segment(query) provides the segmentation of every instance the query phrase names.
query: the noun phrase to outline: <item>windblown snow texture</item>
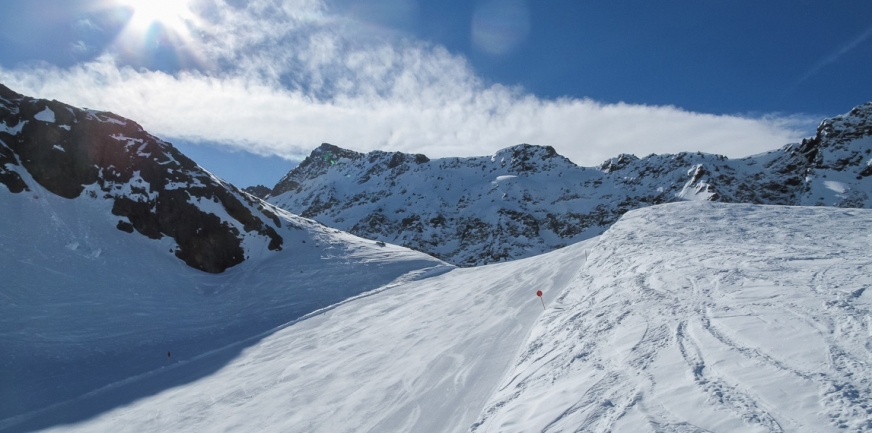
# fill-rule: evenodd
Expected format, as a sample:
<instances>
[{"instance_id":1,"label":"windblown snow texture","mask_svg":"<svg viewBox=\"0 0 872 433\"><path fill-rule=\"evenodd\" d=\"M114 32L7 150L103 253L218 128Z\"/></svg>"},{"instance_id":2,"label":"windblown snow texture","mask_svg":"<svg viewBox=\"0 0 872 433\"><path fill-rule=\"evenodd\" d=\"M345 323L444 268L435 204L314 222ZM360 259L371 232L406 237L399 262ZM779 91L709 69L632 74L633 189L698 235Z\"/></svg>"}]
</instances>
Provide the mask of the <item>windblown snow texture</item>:
<instances>
[{"instance_id":1,"label":"windblown snow texture","mask_svg":"<svg viewBox=\"0 0 872 433\"><path fill-rule=\"evenodd\" d=\"M429 159L425 156L383 152L359 153L324 143L274 187L267 200L290 211L361 236L407 246L464 267L532 256L601 234L626 211L655 204L691 200L780 205L872 207L872 103L867 103L842 116L823 121L814 137L765 154L739 159L700 153L682 153L675 155L651 155L641 159L631 155L620 155L596 167L580 168L548 147L520 145L504 149L489 157Z\"/></svg>"},{"instance_id":2,"label":"windblown snow texture","mask_svg":"<svg viewBox=\"0 0 872 433\"><path fill-rule=\"evenodd\" d=\"M206 377L144 397L73 425L59 426L51 431L167 432L172 431L443 432L813 432L870 431L872 384L872 293L867 289L872 282L872 210L715 204L706 202L667 204L629 212L600 238L529 259L443 273L424 271L276 330ZM150 383L161 383L177 371L209 364L210 355L139 378L134 378L70 404L83 406ZM548 309L544 314L535 292L542 288Z\"/></svg>"},{"instance_id":3,"label":"windblown snow texture","mask_svg":"<svg viewBox=\"0 0 872 433\"><path fill-rule=\"evenodd\" d=\"M864 432L872 430L872 294L868 289L872 283L872 210L685 203L660 206L629 212L600 238L582 272L536 324L521 353L471 431L476 432L834 432L839 431Z\"/></svg>"},{"instance_id":4,"label":"windblown snow texture","mask_svg":"<svg viewBox=\"0 0 872 433\"><path fill-rule=\"evenodd\" d=\"M543 308L533 288L542 288L548 301L561 291L584 263L583 248L590 246L581 243L545 256L473 269L456 269L444 274L425 273L394 283L279 330L244 351L224 367L208 377L142 399L79 424L61 427L48 431L183 432L246 431L333 433L393 432L465 432L474 421ZM164 380L160 373L148 378L152 382ZM141 387L143 380L121 386ZM208 363L208 357L194 362Z\"/></svg>"}]
</instances>

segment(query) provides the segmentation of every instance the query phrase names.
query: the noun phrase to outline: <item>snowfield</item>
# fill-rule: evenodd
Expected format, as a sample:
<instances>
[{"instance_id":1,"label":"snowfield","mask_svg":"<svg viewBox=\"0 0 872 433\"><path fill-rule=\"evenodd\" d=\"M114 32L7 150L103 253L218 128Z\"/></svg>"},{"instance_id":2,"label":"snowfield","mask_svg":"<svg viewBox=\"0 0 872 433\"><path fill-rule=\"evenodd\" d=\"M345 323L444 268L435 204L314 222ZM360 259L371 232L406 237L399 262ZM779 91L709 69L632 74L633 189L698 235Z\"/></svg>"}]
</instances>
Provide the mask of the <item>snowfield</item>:
<instances>
[{"instance_id":1,"label":"snowfield","mask_svg":"<svg viewBox=\"0 0 872 433\"><path fill-rule=\"evenodd\" d=\"M583 248L593 243L575 245L545 256L475 269L459 269L418 281L398 282L372 294L364 295L282 329L249 348L216 373L187 385L174 388L79 424L54 428L48 431L164 432L168 431L215 432L219 431L392 432L466 431L475 420L497 382L517 354L518 346L543 310L535 291L539 289L553 297L570 281L584 263ZM147 380L161 381L160 374ZM137 382L123 386L146 386Z\"/></svg>"},{"instance_id":2,"label":"snowfield","mask_svg":"<svg viewBox=\"0 0 872 433\"><path fill-rule=\"evenodd\" d=\"M166 432L171 431L209 432L230 431L346 432L391 432L466 431L478 414L543 308L535 293L537 289L553 297L563 289L584 263L583 249L594 243L587 241L545 256L475 269L459 269L418 281L396 282L374 293L366 294L281 329L246 350L214 374L190 384L170 389L83 423L59 427L48 431ZM120 387L154 386L137 380ZM192 369L197 362L209 364L208 356L183 367ZM147 377L150 382L163 380L160 374ZM98 393L93 399L105 398Z\"/></svg>"},{"instance_id":3,"label":"snowfield","mask_svg":"<svg viewBox=\"0 0 872 433\"><path fill-rule=\"evenodd\" d=\"M225 345L197 346L180 361L165 364L25 416L0 420L0 430L151 432L182 431L407 432L858 432L872 429L872 285L872 210L740 205L687 202L631 210L601 237L524 260L466 269L419 263L398 249L394 255L408 264L371 290L269 329L221 327L202 320ZM249 261L227 272L237 285L213 288L240 294L216 298L230 312L246 301L244 282L251 278L273 288L266 276L279 276L278 263L261 271ZM328 255L307 263L307 273L332 277L324 287L355 284L361 276L353 270L360 262L339 254L334 258L347 265L339 276ZM90 324L89 319L42 299L53 308L51 323ZM111 286L93 294L93 303L124 303L125 296L105 297ZM265 307L262 299L245 305L246 315ZM107 244L98 258L84 260L109 260L111 247ZM86 241L74 250L84 254L93 248ZM73 419L63 414L80 411L91 415ZM547 311L534 295L543 289ZM4 346L13 333L5 321ZM308 280L310 290L318 292L317 281ZM377 264L386 266L393 258L387 255ZM114 341L127 339L120 331Z\"/></svg>"},{"instance_id":4,"label":"snowfield","mask_svg":"<svg viewBox=\"0 0 872 433\"><path fill-rule=\"evenodd\" d=\"M868 289L872 282L872 214L869 210L682 203L647 208L628 213L599 239L584 270L536 325L516 363L473 428L473 432L783 432L871 431L872 423L872 294Z\"/></svg>"}]
</instances>

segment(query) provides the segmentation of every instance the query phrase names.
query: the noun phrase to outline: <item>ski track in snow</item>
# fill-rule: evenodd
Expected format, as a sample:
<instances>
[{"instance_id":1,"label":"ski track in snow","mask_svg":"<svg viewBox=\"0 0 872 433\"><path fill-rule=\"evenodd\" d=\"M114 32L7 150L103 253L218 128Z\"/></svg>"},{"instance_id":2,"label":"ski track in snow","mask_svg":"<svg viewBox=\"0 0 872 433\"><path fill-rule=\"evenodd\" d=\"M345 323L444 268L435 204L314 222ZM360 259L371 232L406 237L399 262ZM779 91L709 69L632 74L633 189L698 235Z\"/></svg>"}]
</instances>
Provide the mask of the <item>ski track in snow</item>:
<instances>
[{"instance_id":1,"label":"ski track in snow","mask_svg":"<svg viewBox=\"0 0 872 433\"><path fill-rule=\"evenodd\" d=\"M630 212L601 237L529 259L475 268L459 269L408 263L392 282L272 329L244 328L255 332L217 335L224 343L159 369L125 377L78 398L45 409L50 416L57 407L83 408L121 393L139 396L126 404L99 411L91 418L53 426L47 431L161 431L452 432L815 432L872 430L872 294L867 288L872 282L872 210L711 204L701 202L663 205ZM269 312L270 298L281 308L292 299L274 288L289 264L276 258L252 267L240 267L204 289L225 315L242 305L245 311ZM359 258L326 235L306 236L321 255L296 264L312 282L355 263L387 268L396 251L359 249ZM30 256L29 261L41 267L63 255L80 255L90 264L113 259L111 252L92 258L91 249L106 246L105 236L94 231L90 237L54 218L57 209L37 200L32 209L78 240L77 246ZM65 307L50 299L30 299L8 290L9 313L33 303L61 311ZM88 281L71 263L41 277L49 281ZM106 337L118 342L141 333L128 327ZM329 275L333 284L355 284L357 275ZM16 345L28 337L9 328L6 336ZM534 295L537 288L545 291L546 312ZM200 370L210 371L181 381L177 378ZM314 291L319 286L310 282L299 290ZM63 385L63 379L44 377L39 379ZM183 326L214 326L194 320ZM251 281L248 291L231 291ZM116 298L106 297L96 303L112 304ZM260 293L261 300L246 299L250 293ZM15 429L16 419L0 420ZM46 330L63 324L59 317ZM56 243L73 245L62 237Z\"/></svg>"},{"instance_id":2,"label":"ski track in snow","mask_svg":"<svg viewBox=\"0 0 872 433\"><path fill-rule=\"evenodd\" d=\"M538 322L518 360L473 427L473 432L606 432L611 431L692 432L781 432L872 431L872 299L866 289L872 282L872 252L867 248L872 237L872 212L865 210L681 203L632 211L601 237L581 275Z\"/></svg>"}]
</instances>

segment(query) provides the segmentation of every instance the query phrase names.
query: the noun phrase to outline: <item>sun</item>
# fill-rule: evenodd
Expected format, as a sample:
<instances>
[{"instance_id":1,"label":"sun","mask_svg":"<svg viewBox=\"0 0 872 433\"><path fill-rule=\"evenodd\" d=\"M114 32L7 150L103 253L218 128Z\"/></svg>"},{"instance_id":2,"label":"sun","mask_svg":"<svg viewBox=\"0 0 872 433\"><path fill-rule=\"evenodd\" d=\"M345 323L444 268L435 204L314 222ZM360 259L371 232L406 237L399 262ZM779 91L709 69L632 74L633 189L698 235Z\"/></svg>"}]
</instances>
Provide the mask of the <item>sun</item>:
<instances>
[{"instance_id":1,"label":"sun","mask_svg":"<svg viewBox=\"0 0 872 433\"><path fill-rule=\"evenodd\" d=\"M144 67L157 68L169 68L200 67L208 64L201 42L200 33L204 27L204 21L199 15L200 0L104 0L121 16L127 17L126 23L116 37L113 44L115 52L125 60Z\"/></svg>"},{"instance_id":2,"label":"sun","mask_svg":"<svg viewBox=\"0 0 872 433\"><path fill-rule=\"evenodd\" d=\"M193 17L188 0L118 0L119 3L132 9L132 14L128 26L138 30L143 30L155 24L159 24L168 29L179 32L185 27L185 23Z\"/></svg>"}]
</instances>

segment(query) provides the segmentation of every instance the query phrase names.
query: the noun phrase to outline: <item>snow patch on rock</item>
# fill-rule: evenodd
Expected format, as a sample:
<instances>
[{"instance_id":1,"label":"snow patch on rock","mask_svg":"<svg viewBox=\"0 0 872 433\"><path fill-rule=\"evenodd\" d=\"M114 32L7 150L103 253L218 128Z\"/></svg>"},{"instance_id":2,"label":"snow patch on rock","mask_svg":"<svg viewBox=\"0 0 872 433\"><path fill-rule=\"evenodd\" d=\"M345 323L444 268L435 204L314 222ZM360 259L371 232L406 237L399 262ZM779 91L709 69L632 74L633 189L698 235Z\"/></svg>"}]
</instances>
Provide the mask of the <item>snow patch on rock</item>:
<instances>
[{"instance_id":1,"label":"snow patch on rock","mask_svg":"<svg viewBox=\"0 0 872 433\"><path fill-rule=\"evenodd\" d=\"M45 107L45 109L35 115L34 118L37 120L48 123L54 123L56 119L55 114L49 107Z\"/></svg>"}]
</instances>

